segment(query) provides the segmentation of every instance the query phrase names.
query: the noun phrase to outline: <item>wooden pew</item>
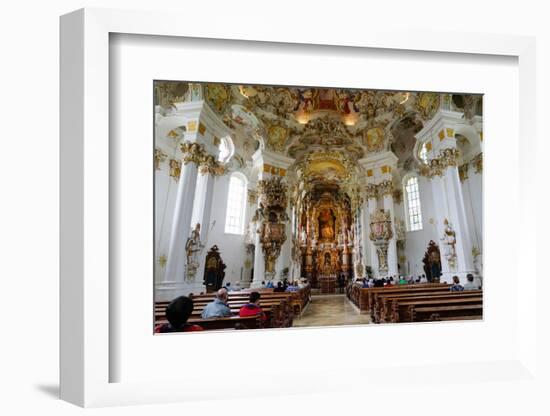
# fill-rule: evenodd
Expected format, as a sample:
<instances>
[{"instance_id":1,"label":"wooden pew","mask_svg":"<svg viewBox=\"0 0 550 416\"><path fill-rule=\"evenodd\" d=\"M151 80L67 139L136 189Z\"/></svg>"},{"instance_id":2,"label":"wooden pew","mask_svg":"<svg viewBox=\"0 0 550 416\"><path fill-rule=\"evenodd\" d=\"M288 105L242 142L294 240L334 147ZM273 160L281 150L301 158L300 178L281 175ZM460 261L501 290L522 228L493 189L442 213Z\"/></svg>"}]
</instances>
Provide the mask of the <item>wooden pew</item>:
<instances>
[{"instance_id":1,"label":"wooden pew","mask_svg":"<svg viewBox=\"0 0 550 416\"><path fill-rule=\"evenodd\" d=\"M402 299L397 299L392 302L392 311L391 322L413 322L421 320L426 320L433 314L438 314L439 321L446 316L452 316L457 314L466 315L472 314L479 315L482 313L482 296L473 296L453 297L441 299L432 299L428 296L423 299L416 299L412 300ZM465 306L467 308L445 308L448 307L460 307Z\"/></svg>"},{"instance_id":2,"label":"wooden pew","mask_svg":"<svg viewBox=\"0 0 550 416\"><path fill-rule=\"evenodd\" d=\"M431 299L443 299L469 297L478 297L482 295L482 291L478 290L474 291L454 292L448 290L445 292L441 292L437 291L433 292L416 292L404 291L401 293L381 293L377 294L371 315L372 321L378 323L391 321L392 311L392 305L394 300L402 301L403 300L420 300L428 298Z\"/></svg>"},{"instance_id":3,"label":"wooden pew","mask_svg":"<svg viewBox=\"0 0 550 416\"><path fill-rule=\"evenodd\" d=\"M283 311L286 316L284 320L287 324L292 321L293 315L300 314L305 306L310 301L311 295L311 289L310 284L294 292L273 292L273 289L262 288L256 289L246 289L239 291L232 291L228 293L228 302L230 303L234 301L248 301L249 296L252 291L257 291L262 294L261 301L262 306L267 301L273 299L287 299L292 310L292 313L286 310L286 306L283 307ZM195 295L193 298L195 304L200 304L203 302L210 302L215 298L215 294L211 293L212 294ZM163 308L170 302L157 302L157 307Z\"/></svg>"},{"instance_id":4,"label":"wooden pew","mask_svg":"<svg viewBox=\"0 0 550 416\"><path fill-rule=\"evenodd\" d=\"M482 303L474 305L458 305L448 306L428 307L414 308L411 312L414 321L417 322L426 321L461 320L479 320L483 319L483 307Z\"/></svg>"},{"instance_id":5,"label":"wooden pew","mask_svg":"<svg viewBox=\"0 0 550 416\"><path fill-rule=\"evenodd\" d=\"M261 322L263 327L281 327L290 326L288 322L285 320L285 316L278 303L271 305L262 307L262 309L267 318L265 322ZM201 316L204 306L194 309L189 321L194 320L199 320L203 319ZM164 311L155 311L155 323L167 323ZM231 306L232 317L237 317L241 306ZM221 319L219 318L208 318L211 319Z\"/></svg>"},{"instance_id":6,"label":"wooden pew","mask_svg":"<svg viewBox=\"0 0 550 416\"><path fill-rule=\"evenodd\" d=\"M270 327L287 327L292 326L293 316L292 297L292 293L273 293L271 294L266 294L265 298L261 298L260 305L267 318L263 326ZM201 295L193 297L194 305L194 309L190 319L200 319L203 308L214 299L214 295L209 294L207 295ZM228 299L228 305L234 315L237 315L241 307L248 303L248 295L235 292ZM169 302L157 302L155 305L155 323L160 323L165 322L165 309Z\"/></svg>"},{"instance_id":7,"label":"wooden pew","mask_svg":"<svg viewBox=\"0 0 550 416\"><path fill-rule=\"evenodd\" d=\"M262 328L262 324L260 316L243 317L235 316L224 318L200 319L189 319L187 323L201 326L205 330L239 329L255 329ZM162 320L157 323L160 324L166 323L166 320Z\"/></svg>"},{"instance_id":8,"label":"wooden pew","mask_svg":"<svg viewBox=\"0 0 550 416\"><path fill-rule=\"evenodd\" d=\"M450 286L451 285L438 283L427 283L423 284L401 285L396 285L381 287L363 288L359 288L358 301L358 306L362 312L371 313L371 310L374 305L374 298L377 293L391 293L390 291L396 292L407 291L442 291L449 290Z\"/></svg>"}]
</instances>

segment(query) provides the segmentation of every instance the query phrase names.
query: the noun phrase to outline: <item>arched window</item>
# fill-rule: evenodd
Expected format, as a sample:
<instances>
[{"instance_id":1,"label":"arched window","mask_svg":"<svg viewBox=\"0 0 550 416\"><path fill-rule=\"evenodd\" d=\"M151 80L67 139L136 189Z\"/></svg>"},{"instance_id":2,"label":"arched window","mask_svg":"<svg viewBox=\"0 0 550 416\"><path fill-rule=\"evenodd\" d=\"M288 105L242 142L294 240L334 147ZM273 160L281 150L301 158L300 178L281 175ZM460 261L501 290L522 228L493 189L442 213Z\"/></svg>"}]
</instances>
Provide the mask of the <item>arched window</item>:
<instances>
[{"instance_id":1,"label":"arched window","mask_svg":"<svg viewBox=\"0 0 550 416\"><path fill-rule=\"evenodd\" d=\"M405 180L405 195L406 193L405 205L408 229L410 231L422 230L422 220L421 205L419 191L418 178L415 176L411 176Z\"/></svg>"},{"instance_id":2,"label":"arched window","mask_svg":"<svg viewBox=\"0 0 550 416\"><path fill-rule=\"evenodd\" d=\"M228 162L230 160L234 153L234 145L230 137L225 137L221 139L220 138L219 150L218 161L224 164Z\"/></svg>"},{"instance_id":3,"label":"arched window","mask_svg":"<svg viewBox=\"0 0 550 416\"><path fill-rule=\"evenodd\" d=\"M227 205L225 227L225 232L232 234L244 234L244 217L246 205L246 180L242 174L237 173L233 173L230 178Z\"/></svg>"}]
</instances>

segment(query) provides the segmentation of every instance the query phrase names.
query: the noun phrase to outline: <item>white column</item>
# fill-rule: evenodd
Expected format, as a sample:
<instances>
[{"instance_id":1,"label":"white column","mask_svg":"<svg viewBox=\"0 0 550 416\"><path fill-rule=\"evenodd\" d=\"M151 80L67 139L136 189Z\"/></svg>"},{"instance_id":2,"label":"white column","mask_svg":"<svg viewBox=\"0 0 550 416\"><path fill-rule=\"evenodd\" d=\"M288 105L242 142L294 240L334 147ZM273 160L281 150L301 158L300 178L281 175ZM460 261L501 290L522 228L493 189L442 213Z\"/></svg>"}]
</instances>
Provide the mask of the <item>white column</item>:
<instances>
[{"instance_id":1,"label":"white column","mask_svg":"<svg viewBox=\"0 0 550 416\"><path fill-rule=\"evenodd\" d=\"M280 274L283 269L288 267L289 271L288 276L289 280L291 278L290 271L290 264L292 241L292 221L288 221L285 228L286 240L281 248L281 252L276 262L275 271L276 271L276 275L279 279ZM289 211L288 206L286 210L289 219L291 214Z\"/></svg>"},{"instance_id":2,"label":"white column","mask_svg":"<svg viewBox=\"0 0 550 416\"><path fill-rule=\"evenodd\" d=\"M363 256L364 266L371 266L371 255L369 235L370 230L369 221L369 216L368 201L366 197L361 207L362 237L361 235L362 240ZM366 275L366 269L365 271L365 277Z\"/></svg>"},{"instance_id":3,"label":"white column","mask_svg":"<svg viewBox=\"0 0 550 416\"><path fill-rule=\"evenodd\" d=\"M443 235L444 231L444 221L447 215L448 211L446 192L442 177L440 176L434 176L429 180L431 181L433 204L436 221L437 238L435 242L439 247L441 255L442 276L441 277L441 282L450 282L452 277L449 265L444 255L444 248L441 243L440 239Z\"/></svg>"},{"instance_id":4,"label":"white column","mask_svg":"<svg viewBox=\"0 0 550 416\"><path fill-rule=\"evenodd\" d=\"M395 229L394 208L393 197L391 193L389 193L383 196L383 205L385 211L389 211L391 220L392 228L392 237L388 243L388 276L398 275L398 271L397 246L397 238Z\"/></svg>"},{"instance_id":5,"label":"white column","mask_svg":"<svg viewBox=\"0 0 550 416\"><path fill-rule=\"evenodd\" d=\"M261 222L259 220L256 224L255 246L254 257L254 272L253 281L250 287L256 288L261 286L261 282L265 280L265 261L261 243L260 239L260 235L259 231L261 226Z\"/></svg>"},{"instance_id":6,"label":"white column","mask_svg":"<svg viewBox=\"0 0 550 416\"><path fill-rule=\"evenodd\" d=\"M445 171L443 181L448 201L448 218L456 234L456 244L455 246L457 258L457 269L451 272L459 276L461 282L466 283L466 274L470 273L474 274L473 256L471 252L472 248L471 238L467 221L463 195L459 177L458 168L455 166L449 166Z\"/></svg>"},{"instance_id":7,"label":"white column","mask_svg":"<svg viewBox=\"0 0 550 416\"><path fill-rule=\"evenodd\" d=\"M185 245L191 231L191 224L198 169L195 163L189 162L183 166L178 185L174 215L170 237L170 242L166 270L164 280L161 284L160 290L165 289L173 289L175 295L178 289L182 289L185 279L185 268L186 258Z\"/></svg>"},{"instance_id":8,"label":"white column","mask_svg":"<svg viewBox=\"0 0 550 416\"><path fill-rule=\"evenodd\" d=\"M191 226L193 227L198 222L201 226L201 232L200 239L204 247L199 256L199 265L195 279L194 286L194 291L203 291L207 288L203 285L204 269L204 264L207 253L210 247L208 243L208 236L211 224L210 223L212 206L213 194L214 176L209 173L199 173L197 180L197 184Z\"/></svg>"}]
</instances>

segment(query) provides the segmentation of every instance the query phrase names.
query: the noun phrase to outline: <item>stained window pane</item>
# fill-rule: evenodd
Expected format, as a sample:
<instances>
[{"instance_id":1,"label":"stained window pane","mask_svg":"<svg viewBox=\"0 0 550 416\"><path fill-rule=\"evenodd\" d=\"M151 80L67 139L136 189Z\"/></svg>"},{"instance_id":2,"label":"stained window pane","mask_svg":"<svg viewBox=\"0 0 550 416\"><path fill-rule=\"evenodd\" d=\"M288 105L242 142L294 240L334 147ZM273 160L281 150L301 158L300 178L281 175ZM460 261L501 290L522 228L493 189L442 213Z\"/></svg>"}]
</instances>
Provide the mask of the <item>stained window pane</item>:
<instances>
[{"instance_id":1,"label":"stained window pane","mask_svg":"<svg viewBox=\"0 0 550 416\"><path fill-rule=\"evenodd\" d=\"M237 176L232 176L230 179L229 189L227 202L227 206L225 228L225 233L239 234L243 234L243 229L245 205L245 188L246 186L245 181Z\"/></svg>"},{"instance_id":2,"label":"stained window pane","mask_svg":"<svg viewBox=\"0 0 550 416\"><path fill-rule=\"evenodd\" d=\"M409 224L410 231L422 230L422 219L418 183L418 177L412 177L407 180L405 187L407 198L407 204Z\"/></svg>"}]
</instances>

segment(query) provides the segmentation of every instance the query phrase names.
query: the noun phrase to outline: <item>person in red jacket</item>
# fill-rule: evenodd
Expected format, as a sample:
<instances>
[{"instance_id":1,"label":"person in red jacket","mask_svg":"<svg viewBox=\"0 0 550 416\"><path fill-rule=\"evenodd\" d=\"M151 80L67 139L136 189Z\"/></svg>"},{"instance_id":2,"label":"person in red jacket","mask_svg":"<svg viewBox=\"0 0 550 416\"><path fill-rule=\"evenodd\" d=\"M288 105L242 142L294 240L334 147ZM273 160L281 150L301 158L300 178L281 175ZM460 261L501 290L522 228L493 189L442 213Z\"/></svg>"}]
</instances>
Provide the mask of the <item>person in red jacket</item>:
<instances>
[{"instance_id":1,"label":"person in red jacket","mask_svg":"<svg viewBox=\"0 0 550 416\"><path fill-rule=\"evenodd\" d=\"M185 296L180 296L172 301L166 308L166 312L165 312L168 323L159 325L155 329L155 333L185 332L202 331L202 327L198 325L188 324L187 321L191 315L194 307L193 300Z\"/></svg>"},{"instance_id":2,"label":"person in red jacket","mask_svg":"<svg viewBox=\"0 0 550 416\"><path fill-rule=\"evenodd\" d=\"M239 316L242 317L261 315L262 322L266 320L266 316L260 306L260 302L259 300L261 296L259 292L252 292L249 298L249 302L240 308L239 312Z\"/></svg>"}]
</instances>

